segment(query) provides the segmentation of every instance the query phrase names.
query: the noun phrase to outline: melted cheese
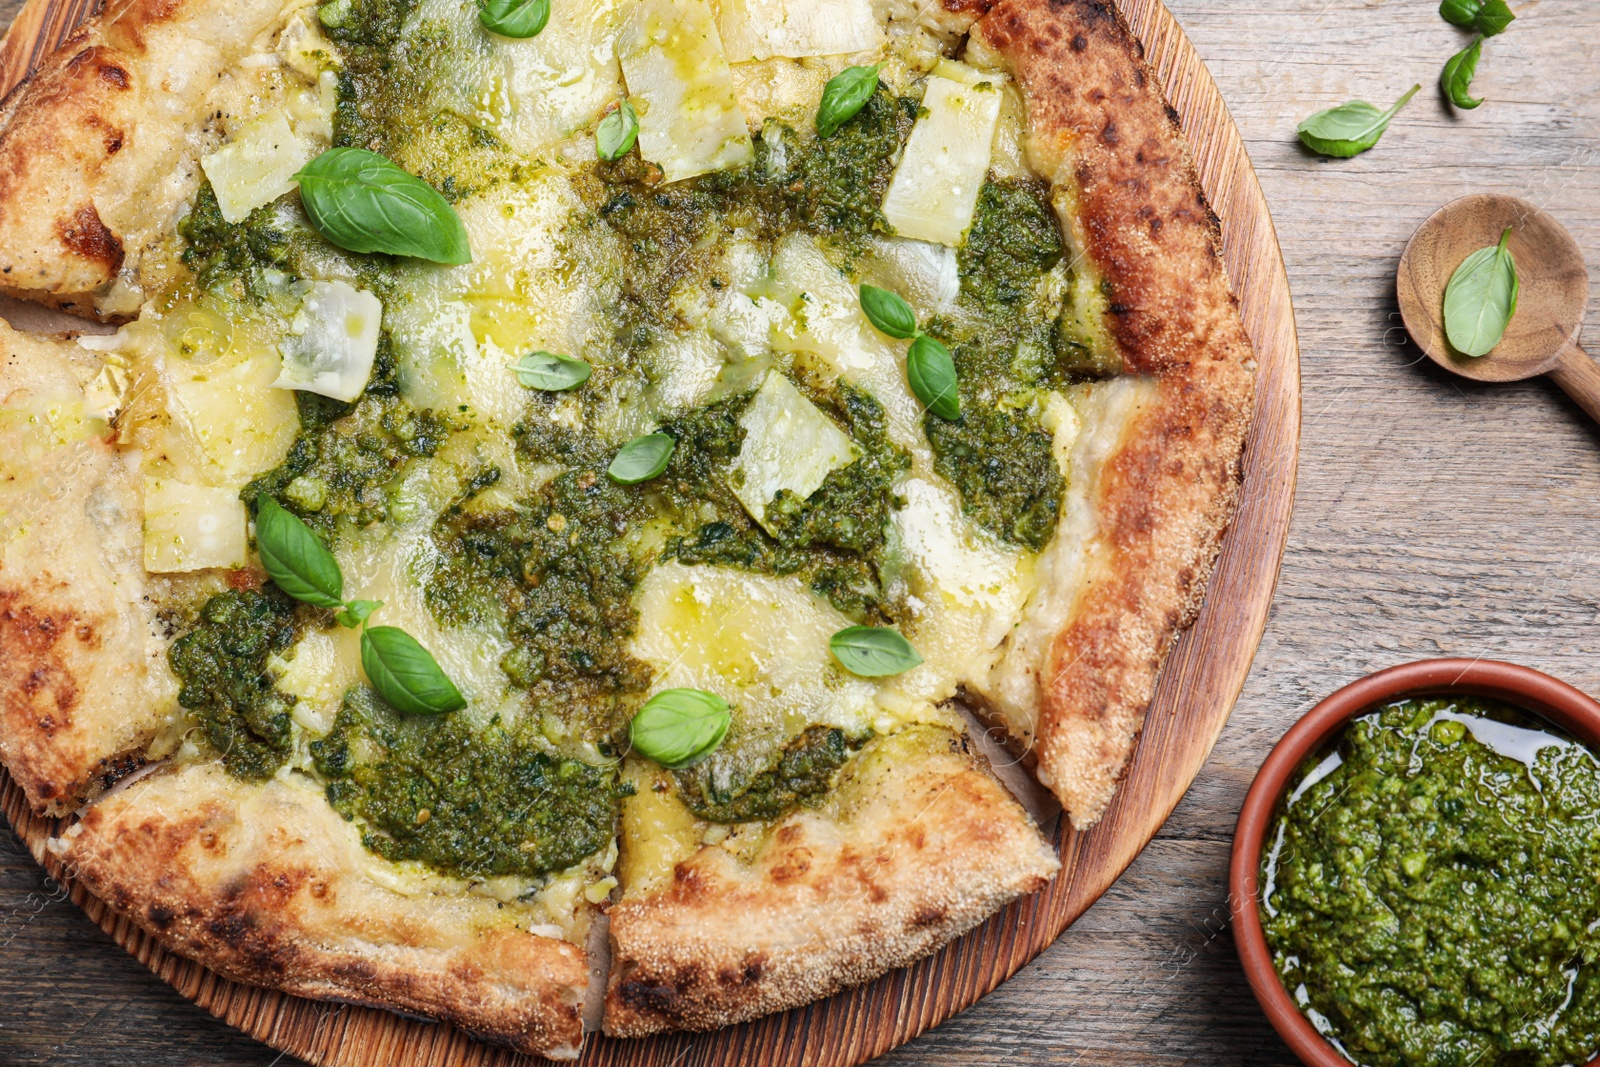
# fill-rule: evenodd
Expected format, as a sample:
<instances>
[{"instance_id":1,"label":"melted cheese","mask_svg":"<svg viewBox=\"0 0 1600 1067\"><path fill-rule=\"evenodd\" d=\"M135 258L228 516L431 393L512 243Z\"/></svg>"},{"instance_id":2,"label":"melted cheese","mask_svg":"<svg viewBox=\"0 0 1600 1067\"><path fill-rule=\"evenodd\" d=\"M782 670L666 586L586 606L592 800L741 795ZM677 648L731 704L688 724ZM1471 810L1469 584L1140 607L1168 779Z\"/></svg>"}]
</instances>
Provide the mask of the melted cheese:
<instances>
[{"instance_id":1,"label":"melted cheese","mask_svg":"<svg viewBox=\"0 0 1600 1067\"><path fill-rule=\"evenodd\" d=\"M195 571L210 568L239 568L247 563L246 514L236 490L187 484L175 480L147 479L144 484L144 568L151 573Z\"/></svg>"},{"instance_id":2,"label":"melted cheese","mask_svg":"<svg viewBox=\"0 0 1600 1067\"><path fill-rule=\"evenodd\" d=\"M618 53L630 96L639 111L639 148L644 158L659 165L667 182L750 163L754 148L737 101L727 57L706 0L641 0L628 22L618 43Z\"/></svg>"},{"instance_id":3,"label":"melted cheese","mask_svg":"<svg viewBox=\"0 0 1600 1067\"><path fill-rule=\"evenodd\" d=\"M870 0L720 0L718 24L728 57L734 63L778 57L796 58L862 52L882 46L885 34Z\"/></svg>"},{"instance_id":4,"label":"melted cheese","mask_svg":"<svg viewBox=\"0 0 1600 1067\"><path fill-rule=\"evenodd\" d=\"M616 43L622 20L622 5L616 0L590 0L584 3L552 3L548 24L535 38L513 39L484 32L478 20L479 4L472 0L423 0L412 17L411 28L427 27L437 32L419 35L432 42L444 38L443 52L437 58L441 76L433 83L434 109L453 112L500 136L516 152L526 158L592 124L620 90Z\"/></svg>"},{"instance_id":5,"label":"melted cheese","mask_svg":"<svg viewBox=\"0 0 1600 1067\"><path fill-rule=\"evenodd\" d=\"M319 145L296 136L283 109L274 109L245 124L227 145L202 158L201 165L212 185L223 217L230 223L240 223L255 209L294 189L294 174L317 154Z\"/></svg>"},{"instance_id":6,"label":"melted cheese","mask_svg":"<svg viewBox=\"0 0 1600 1067\"><path fill-rule=\"evenodd\" d=\"M982 75L960 64L944 63L927 83L920 115L908 140L882 204L883 215L899 235L954 246L961 245L972 222L978 194L990 166L991 152L1002 103L1001 84L997 75Z\"/></svg>"},{"instance_id":7,"label":"melted cheese","mask_svg":"<svg viewBox=\"0 0 1600 1067\"><path fill-rule=\"evenodd\" d=\"M766 520L766 508L780 491L787 491L800 501L812 496L830 472L854 462L859 454L850 438L798 391L781 372L771 371L739 420L746 436L730 473L735 494L754 519L771 529Z\"/></svg>"}]
</instances>

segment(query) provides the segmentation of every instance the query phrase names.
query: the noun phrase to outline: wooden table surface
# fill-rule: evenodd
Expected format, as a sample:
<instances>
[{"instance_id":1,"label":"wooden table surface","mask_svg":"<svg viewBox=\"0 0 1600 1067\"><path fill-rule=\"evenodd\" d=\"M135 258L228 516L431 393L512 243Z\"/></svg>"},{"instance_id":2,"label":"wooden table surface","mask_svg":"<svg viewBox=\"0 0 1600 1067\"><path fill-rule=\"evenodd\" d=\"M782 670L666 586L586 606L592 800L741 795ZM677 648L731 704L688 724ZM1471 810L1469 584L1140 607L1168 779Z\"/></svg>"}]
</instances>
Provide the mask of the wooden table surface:
<instances>
[{"instance_id":1,"label":"wooden table surface","mask_svg":"<svg viewBox=\"0 0 1600 1067\"><path fill-rule=\"evenodd\" d=\"M1227 921L1226 870L1232 827L1255 768L1288 725L1331 689L1381 666L1438 655L1482 656L1523 662L1600 694L1600 432L1550 384L1539 381L1491 389L1452 379L1424 359L1400 328L1392 277L1406 237L1436 206L1470 191L1526 196L1567 223L1585 250L1600 250L1600 7L1591 0L1511 0L1520 20L1488 45L1473 89L1489 101L1476 111L1453 116L1434 89L1442 63L1469 39L1437 18L1434 0L1167 0L1211 68L1246 139L1275 217L1297 306L1304 379L1304 425L1297 507L1273 614L1250 680L1212 759L1166 827L1117 886L1046 953L974 1008L879 1062L896 1067L993 1064L1290 1065L1294 1060L1265 1023L1238 969ZM79 1065L86 1067L292 1067L290 1060L224 1026L159 982L66 902L8 832L0 829L0 1067ZM1415 81L1426 86L1374 151L1351 161L1322 161L1299 149L1293 127L1307 114L1357 96L1385 108ZM1600 352L1600 310L1590 307L1587 336ZM0 0L0 23L13 15L19 0Z\"/></svg>"}]
</instances>

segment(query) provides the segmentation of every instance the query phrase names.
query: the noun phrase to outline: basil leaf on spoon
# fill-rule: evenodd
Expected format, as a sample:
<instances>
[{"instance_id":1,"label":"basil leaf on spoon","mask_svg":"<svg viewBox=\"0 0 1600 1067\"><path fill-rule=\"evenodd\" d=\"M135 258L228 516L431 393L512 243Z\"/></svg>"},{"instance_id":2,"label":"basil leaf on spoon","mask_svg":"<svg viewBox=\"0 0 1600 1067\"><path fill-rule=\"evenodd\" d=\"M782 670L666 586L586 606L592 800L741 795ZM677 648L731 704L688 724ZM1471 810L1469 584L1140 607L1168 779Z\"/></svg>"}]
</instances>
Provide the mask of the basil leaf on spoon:
<instances>
[{"instance_id":1,"label":"basil leaf on spoon","mask_svg":"<svg viewBox=\"0 0 1600 1067\"><path fill-rule=\"evenodd\" d=\"M864 677L882 677L900 674L921 664L923 660L906 638L897 631L885 627L853 626L837 632L830 640L830 651L838 662L853 674Z\"/></svg>"},{"instance_id":2,"label":"basil leaf on spoon","mask_svg":"<svg viewBox=\"0 0 1600 1067\"><path fill-rule=\"evenodd\" d=\"M1515 260L1509 248L1511 229L1507 226L1498 245L1481 249L1468 256L1453 274L1444 294L1444 317L1446 334L1451 346L1462 355L1478 357L1488 354L1501 340L1516 311L1520 286Z\"/></svg>"},{"instance_id":3,"label":"basil leaf on spoon","mask_svg":"<svg viewBox=\"0 0 1600 1067\"><path fill-rule=\"evenodd\" d=\"M1315 114L1300 123L1297 129L1299 138L1309 149L1322 155L1337 158L1350 158L1369 150L1378 142L1395 116L1420 90L1421 85L1415 85L1387 111L1379 111L1373 104L1357 100Z\"/></svg>"},{"instance_id":4,"label":"basil leaf on spoon","mask_svg":"<svg viewBox=\"0 0 1600 1067\"><path fill-rule=\"evenodd\" d=\"M485 0L479 11L479 19L484 28L501 36L516 39L525 39L535 37L546 27L550 14L550 0Z\"/></svg>"},{"instance_id":5,"label":"basil leaf on spoon","mask_svg":"<svg viewBox=\"0 0 1600 1067\"><path fill-rule=\"evenodd\" d=\"M824 89L816 119L817 134L823 138L829 137L861 110L877 89L881 65L849 67L829 80Z\"/></svg>"},{"instance_id":6,"label":"basil leaf on spoon","mask_svg":"<svg viewBox=\"0 0 1600 1067\"><path fill-rule=\"evenodd\" d=\"M634 750L669 769L682 769L710 755L723 741L731 724L731 714L727 701L718 695L693 688L676 688L662 691L649 699L634 716L629 725L630 740Z\"/></svg>"},{"instance_id":7,"label":"basil leaf on spoon","mask_svg":"<svg viewBox=\"0 0 1600 1067\"><path fill-rule=\"evenodd\" d=\"M358 148L338 147L325 151L296 174L303 205L315 228L332 243L355 252L381 252L424 259L444 264L464 264L472 259L467 233L452 207L434 188L377 153Z\"/></svg>"},{"instance_id":8,"label":"basil leaf on spoon","mask_svg":"<svg viewBox=\"0 0 1600 1067\"><path fill-rule=\"evenodd\" d=\"M1441 76L1441 87L1455 108L1463 109L1475 109L1484 102L1482 98L1473 98L1470 94L1470 86L1481 54L1484 37L1478 36L1470 46L1454 56L1445 64Z\"/></svg>"},{"instance_id":9,"label":"basil leaf on spoon","mask_svg":"<svg viewBox=\"0 0 1600 1067\"><path fill-rule=\"evenodd\" d=\"M466 700L429 652L409 634L395 627L377 626L365 629L361 635L360 648L362 666L368 680L383 699L402 712L418 715L438 715L458 710L466 706Z\"/></svg>"},{"instance_id":10,"label":"basil leaf on spoon","mask_svg":"<svg viewBox=\"0 0 1600 1067\"><path fill-rule=\"evenodd\" d=\"M525 355L511 366L521 385L529 388L552 392L568 391L581 385L589 379L592 373L592 366L582 359L540 350Z\"/></svg>"}]
</instances>

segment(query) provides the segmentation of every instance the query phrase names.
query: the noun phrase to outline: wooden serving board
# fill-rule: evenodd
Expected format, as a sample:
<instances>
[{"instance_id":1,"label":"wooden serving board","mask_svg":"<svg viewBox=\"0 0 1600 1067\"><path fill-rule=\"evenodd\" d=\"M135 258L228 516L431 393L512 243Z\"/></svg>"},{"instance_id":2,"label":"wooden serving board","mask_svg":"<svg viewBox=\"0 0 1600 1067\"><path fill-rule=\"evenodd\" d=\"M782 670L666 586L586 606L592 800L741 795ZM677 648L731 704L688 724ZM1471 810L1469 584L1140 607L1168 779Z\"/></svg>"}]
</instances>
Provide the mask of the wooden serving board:
<instances>
[{"instance_id":1,"label":"wooden serving board","mask_svg":"<svg viewBox=\"0 0 1600 1067\"><path fill-rule=\"evenodd\" d=\"M801 1009L712 1033L626 1041L590 1036L580 1062L591 1067L725 1067L852 1067L898 1046L973 1004L1035 957L1108 889L1161 827L1206 760L1246 679L1265 625L1287 536L1295 485L1300 423L1299 357L1290 291L1272 220L1239 132L1197 52L1160 0L1121 0L1121 5L1188 137L1206 194L1222 222L1225 259L1258 360L1257 408L1247 447L1242 506L1226 538L1198 622L1178 643L1163 672L1129 772L1101 823L1082 834L1061 822L1055 838L1064 869L1045 889L1008 907L971 933L909 968ZM85 913L163 980L212 1014L277 1049L325 1067L529 1067L539 1061L475 1041L458 1030L369 1009L323 1003L232 983L161 946L52 868ZM9 91L98 6L98 0L27 0L0 46L0 92ZM46 867L43 844L60 824L31 814L19 790L0 769L0 809Z\"/></svg>"}]
</instances>

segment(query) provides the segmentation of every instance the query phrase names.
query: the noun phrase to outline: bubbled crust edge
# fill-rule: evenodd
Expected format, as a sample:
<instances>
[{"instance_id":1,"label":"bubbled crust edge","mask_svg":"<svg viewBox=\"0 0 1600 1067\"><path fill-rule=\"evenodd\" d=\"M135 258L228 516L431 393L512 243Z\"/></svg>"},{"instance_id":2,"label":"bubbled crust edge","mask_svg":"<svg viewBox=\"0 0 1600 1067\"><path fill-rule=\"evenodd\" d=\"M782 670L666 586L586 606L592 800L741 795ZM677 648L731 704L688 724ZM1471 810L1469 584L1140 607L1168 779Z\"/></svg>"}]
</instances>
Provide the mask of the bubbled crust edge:
<instances>
[{"instance_id":1,"label":"bubbled crust edge","mask_svg":"<svg viewBox=\"0 0 1600 1067\"><path fill-rule=\"evenodd\" d=\"M1104 0L997 0L973 31L1012 68L1026 100L1033 158L1057 184L1071 184L1088 255L1111 288L1107 324L1130 372L1156 378L1155 400L1140 411L1101 471L1096 500L1095 560L1060 627L1043 665L1036 750L1040 778L1055 792L1080 830L1099 821L1125 769L1162 665L1177 637L1197 616L1223 534L1236 509L1242 480L1242 456L1254 402L1254 355L1222 262L1220 223L1204 195L1174 110L1167 104L1139 43L1115 7Z\"/></svg>"},{"instance_id":2,"label":"bubbled crust edge","mask_svg":"<svg viewBox=\"0 0 1600 1067\"><path fill-rule=\"evenodd\" d=\"M233 981L312 998L417 1014L456 1025L480 1038L558 1060L575 1058L582 1042L581 1005L590 976L584 951L574 944L512 928L479 930L473 943L447 954L385 939L360 942L362 925L406 927L404 918L375 915L337 921L347 928L337 942L318 913L337 910L340 892L362 876L322 849L307 857L298 825L276 825L254 839L248 869L219 881L211 864L240 837L241 811L233 795L242 788L217 767L196 765L159 775L202 779L179 803L144 803L138 798L141 782L110 794L91 807L60 838L51 840L45 861L172 950Z\"/></svg>"},{"instance_id":3,"label":"bubbled crust edge","mask_svg":"<svg viewBox=\"0 0 1600 1067\"><path fill-rule=\"evenodd\" d=\"M917 960L973 927L1010 900L1042 888L1060 865L1032 821L959 738L943 730L942 750L913 763L898 759L872 775L849 812L835 816L803 811L785 818L749 868L715 845L678 864L670 883L637 899L625 898L610 909L612 968L605 1006L605 1033L632 1038L673 1029L710 1030L809 1003ZM849 766L838 790L850 794Z\"/></svg>"}]
</instances>

